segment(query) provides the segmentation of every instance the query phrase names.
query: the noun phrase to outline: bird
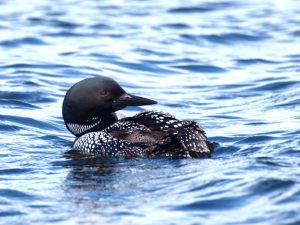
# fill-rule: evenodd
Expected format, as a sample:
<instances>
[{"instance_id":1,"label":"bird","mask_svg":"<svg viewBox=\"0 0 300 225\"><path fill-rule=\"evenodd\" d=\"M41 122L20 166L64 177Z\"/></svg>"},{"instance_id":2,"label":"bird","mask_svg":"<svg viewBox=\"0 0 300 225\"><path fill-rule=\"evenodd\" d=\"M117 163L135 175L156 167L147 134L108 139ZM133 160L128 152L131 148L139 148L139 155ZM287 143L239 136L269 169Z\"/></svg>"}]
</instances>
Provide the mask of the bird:
<instances>
[{"instance_id":1,"label":"bird","mask_svg":"<svg viewBox=\"0 0 300 225\"><path fill-rule=\"evenodd\" d=\"M63 102L62 109L62 114L66 127L76 138L72 146L72 150L101 157L119 157L127 159L135 157L155 157L160 156L172 158L210 158L213 151L213 145L209 141L204 131L196 122L188 120L180 120L168 113L155 110L140 112L133 116L122 118L118 118L116 112L128 106L140 106L157 104L157 101L127 93L116 81L111 78L103 76L96 76L98 77L87 78L76 83L66 92Z\"/></svg>"}]
</instances>

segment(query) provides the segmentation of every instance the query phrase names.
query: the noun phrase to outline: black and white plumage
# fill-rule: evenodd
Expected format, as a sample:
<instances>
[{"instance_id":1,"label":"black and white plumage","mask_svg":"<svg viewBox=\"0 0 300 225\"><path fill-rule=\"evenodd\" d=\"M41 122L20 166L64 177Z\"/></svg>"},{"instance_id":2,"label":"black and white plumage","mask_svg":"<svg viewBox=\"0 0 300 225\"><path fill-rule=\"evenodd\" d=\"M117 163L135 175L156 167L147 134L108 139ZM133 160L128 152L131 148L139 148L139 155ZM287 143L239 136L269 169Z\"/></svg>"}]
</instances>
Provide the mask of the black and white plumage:
<instances>
[{"instance_id":1,"label":"black and white plumage","mask_svg":"<svg viewBox=\"0 0 300 225\"><path fill-rule=\"evenodd\" d=\"M193 121L182 121L167 113L155 111L148 111L136 114L135 116L125 118L118 120L114 113L116 111L130 105L140 105L155 104L156 102L152 100L128 94L112 79L104 77L98 77L96 78L88 78L76 84L68 91L64 100L63 109L63 116L67 127L77 138L73 145L73 149L103 157L120 157L129 158L133 157L165 155L173 158L190 156L193 157L210 157L211 153L213 149L206 136L204 131Z\"/></svg>"}]
</instances>

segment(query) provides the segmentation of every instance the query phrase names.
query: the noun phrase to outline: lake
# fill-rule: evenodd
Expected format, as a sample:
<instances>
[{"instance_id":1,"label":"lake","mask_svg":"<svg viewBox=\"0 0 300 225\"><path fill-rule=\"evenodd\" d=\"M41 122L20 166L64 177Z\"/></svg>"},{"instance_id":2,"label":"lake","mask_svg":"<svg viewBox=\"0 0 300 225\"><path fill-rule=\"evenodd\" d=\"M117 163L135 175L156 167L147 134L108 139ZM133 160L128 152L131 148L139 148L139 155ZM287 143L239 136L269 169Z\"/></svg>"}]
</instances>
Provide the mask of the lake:
<instances>
[{"instance_id":1,"label":"lake","mask_svg":"<svg viewBox=\"0 0 300 225\"><path fill-rule=\"evenodd\" d=\"M280 1L204 0L147 1L137 0L89 0L33 1L11 0L0 3L0 157L0 224L54 224L218 224L286 224L293 225L300 224L300 75L300 2L291 0ZM63 97L70 86L82 79L102 75L110 77L118 81L127 92L157 100L159 104L152 106L126 108L123 112L129 115L148 109L155 109L168 112L181 119L196 120L204 129L216 148L211 159L190 159L172 160L165 158L118 160L107 161L98 158L81 157L68 153L74 138L65 127L61 114Z\"/></svg>"}]
</instances>

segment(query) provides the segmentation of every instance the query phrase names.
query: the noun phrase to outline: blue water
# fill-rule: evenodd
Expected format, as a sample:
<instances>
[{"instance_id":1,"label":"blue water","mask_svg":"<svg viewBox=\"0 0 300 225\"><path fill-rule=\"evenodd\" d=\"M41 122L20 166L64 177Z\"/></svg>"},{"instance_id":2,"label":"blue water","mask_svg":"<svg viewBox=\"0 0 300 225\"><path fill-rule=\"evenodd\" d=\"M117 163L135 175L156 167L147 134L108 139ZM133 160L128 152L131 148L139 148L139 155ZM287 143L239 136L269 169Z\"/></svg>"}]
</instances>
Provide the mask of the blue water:
<instances>
[{"instance_id":1,"label":"blue water","mask_svg":"<svg viewBox=\"0 0 300 225\"><path fill-rule=\"evenodd\" d=\"M300 224L300 69L300 2L295 0L204 1L188 0L164 1L110 0L104 1L88 0L32 1L10 0L0 2L0 163L0 224L218 224ZM66 90L74 83L85 78L100 75L110 76L121 83L128 92L157 100L160 104L143 108L129 108L124 111L129 115L143 110L154 108L172 113L179 118L195 120L205 129L209 138L216 147L212 159L197 160L141 159L106 161L100 159L84 158L68 153L74 137L66 130L61 114L61 105Z\"/></svg>"}]
</instances>

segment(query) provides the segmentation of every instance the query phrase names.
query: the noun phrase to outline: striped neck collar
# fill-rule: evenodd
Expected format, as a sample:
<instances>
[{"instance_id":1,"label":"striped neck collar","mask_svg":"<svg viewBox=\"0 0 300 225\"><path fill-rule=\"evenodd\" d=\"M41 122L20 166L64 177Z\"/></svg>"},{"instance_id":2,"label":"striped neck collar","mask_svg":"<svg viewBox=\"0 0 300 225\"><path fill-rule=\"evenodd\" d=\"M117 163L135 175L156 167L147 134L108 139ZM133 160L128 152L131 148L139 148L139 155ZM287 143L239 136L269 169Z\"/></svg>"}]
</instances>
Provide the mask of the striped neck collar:
<instances>
[{"instance_id":1,"label":"striped neck collar","mask_svg":"<svg viewBox=\"0 0 300 225\"><path fill-rule=\"evenodd\" d=\"M75 123L71 122L66 124L67 129L73 134L78 137L81 136L86 133L91 132L101 131L102 130L113 123L117 121L117 120L114 114L108 114L104 116L95 117L88 120L83 124Z\"/></svg>"}]
</instances>

